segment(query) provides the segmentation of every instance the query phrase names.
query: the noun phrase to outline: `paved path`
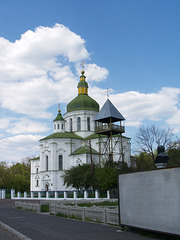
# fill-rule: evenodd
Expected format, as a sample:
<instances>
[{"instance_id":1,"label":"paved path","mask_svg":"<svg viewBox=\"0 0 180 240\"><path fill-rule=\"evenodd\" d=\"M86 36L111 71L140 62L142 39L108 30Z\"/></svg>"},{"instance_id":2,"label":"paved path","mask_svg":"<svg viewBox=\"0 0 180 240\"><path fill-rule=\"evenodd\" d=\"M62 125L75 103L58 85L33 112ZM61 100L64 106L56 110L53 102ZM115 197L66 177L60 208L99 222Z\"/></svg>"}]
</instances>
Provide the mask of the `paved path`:
<instances>
[{"instance_id":1,"label":"paved path","mask_svg":"<svg viewBox=\"0 0 180 240\"><path fill-rule=\"evenodd\" d=\"M9 232L3 228L1 226L0 228L0 239L3 240L18 240L20 239L15 236L17 235L12 234L14 233Z\"/></svg>"},{"instance_id":2,"label":"paved path","mask_svg":"<svg viewBox=\"0 0 180 240\"><path fill-rule=\"evenodd\" d=\"M81 221L46 215L20 210L13 208L14 204L13 200L0 200L0 222L6 224L12 228L26 236L31 239L36 240L59 240L57 239L66 240L120 240L147 240L151 239L131 232L119 232L120 229L117 227L109 226L101 224L87 222L85 221Z\"/></svg>"}]
</instances>

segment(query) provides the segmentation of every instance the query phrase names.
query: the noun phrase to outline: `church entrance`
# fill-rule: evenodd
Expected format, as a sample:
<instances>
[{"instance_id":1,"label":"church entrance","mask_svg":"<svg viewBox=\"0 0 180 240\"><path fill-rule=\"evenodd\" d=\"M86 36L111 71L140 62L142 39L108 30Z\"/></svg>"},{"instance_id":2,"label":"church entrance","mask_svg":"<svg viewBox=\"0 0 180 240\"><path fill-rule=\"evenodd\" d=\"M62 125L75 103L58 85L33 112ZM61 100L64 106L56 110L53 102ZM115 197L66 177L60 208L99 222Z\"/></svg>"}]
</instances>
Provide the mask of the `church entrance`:
<instances>
[{"instance_id":1,"label":"church entrance","mask_svg":"<svg viewBox=\"0 0 180 240\"><path fill-rule=\"evenodd\" d=\"M48 191L49 189L49 185L47 183L45 186L45 191Z\"/></svg>"}]
</instances>

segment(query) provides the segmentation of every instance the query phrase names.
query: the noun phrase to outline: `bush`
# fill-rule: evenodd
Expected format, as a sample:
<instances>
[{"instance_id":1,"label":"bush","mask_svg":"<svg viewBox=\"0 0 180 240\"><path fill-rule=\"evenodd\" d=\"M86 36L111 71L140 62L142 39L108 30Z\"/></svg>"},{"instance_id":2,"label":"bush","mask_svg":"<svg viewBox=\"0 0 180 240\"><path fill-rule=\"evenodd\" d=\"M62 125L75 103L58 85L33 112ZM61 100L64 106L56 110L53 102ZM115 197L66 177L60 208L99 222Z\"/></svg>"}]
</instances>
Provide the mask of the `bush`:
<instances>
[{"instance_id":1,"label":"bush","mask_svg":"<svg viewBox=\"0 0 180 240\"><path fill-rule=\"evenodd\" d=\"M49 204L44 204L42 205L41 206L41 212L49 212Z\"/></svg>"}]
</instances>

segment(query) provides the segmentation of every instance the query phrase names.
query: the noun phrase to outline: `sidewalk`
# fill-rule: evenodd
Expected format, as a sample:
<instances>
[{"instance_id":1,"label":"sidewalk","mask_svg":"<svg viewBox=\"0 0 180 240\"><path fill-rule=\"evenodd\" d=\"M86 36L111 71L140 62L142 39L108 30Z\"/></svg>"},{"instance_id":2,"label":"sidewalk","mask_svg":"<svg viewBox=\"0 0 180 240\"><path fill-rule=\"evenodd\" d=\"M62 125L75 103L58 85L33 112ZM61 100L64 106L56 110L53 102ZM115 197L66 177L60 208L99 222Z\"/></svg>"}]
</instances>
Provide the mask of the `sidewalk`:
<instances>
[{"instance_id":1,"label":"sidewalk","mask_svg":"<svg viewBox=\"0 0 180 240\"><path fill-rule=\"evenodd\" d=\"M17 231L31 239L36 240L56 240L60 239L65 240L102 240L100 239L107 240L149 240L151 239L131 232L121 232L119 228L111 226L83 221L81 221L46 215L20 210L13 208L14 204L14 200L0 200L0 222L4 223Z\"/></svg>"}]
</instances>

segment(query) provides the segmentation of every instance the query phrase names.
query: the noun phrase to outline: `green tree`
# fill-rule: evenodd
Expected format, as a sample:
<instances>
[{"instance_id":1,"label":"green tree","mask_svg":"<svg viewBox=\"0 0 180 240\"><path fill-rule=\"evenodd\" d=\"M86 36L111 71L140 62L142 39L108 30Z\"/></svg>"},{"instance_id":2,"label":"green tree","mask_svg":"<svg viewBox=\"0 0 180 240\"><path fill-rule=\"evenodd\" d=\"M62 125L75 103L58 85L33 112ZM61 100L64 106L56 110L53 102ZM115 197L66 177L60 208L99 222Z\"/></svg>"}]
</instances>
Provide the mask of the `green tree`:
<instances>
[{"instance_id":1,"label":"green tree","mask_svg":"<svg viewBox=\"0 0 180 240\"><path fill-rule=\"evenodd\" d=\"M76 166L72 167L71 169L65 170L63 175L62 177L64 181L64 185L65 185L68 187L72 187L78 190L88 190L91 186L93 189L95 180L94 179L94 175L95 165L93 165L93 169L92 169L90 164L82 164L84 165Z\"/></svg>"},{"instance_id":2,"label":"green tree","mask_svg":"<svg viewBox=\"0 0 180 240\"><path fill-rule=\"evenodd\" d=\"M118 180L117 179L118 173L118 169L114 167L111 166L105 167L98 166L95 172L96 184L96 188L99 190L103 191L112 189L117 188L117 184Z\"/></svg>"},{"instance_id":3,"label":"green tree","mask_svg":"<svg viewBox=\"0 0 180 240\"><path fill-rule=\"evenodd\" d=\"M9 178L10 188L14 188L17 191L23 192L25 191L29 191L30 189L30 163L29 158L22 160L22 162L20 163L15 163L10 167L9 172Z\"/></svg>"},{"instance_id":4,"label":"green tree","mask_svg":"<svg viewBox=\"0 0 180 240\"><path fill-rule=\"evenodd\" d=\"M101 191L104 191L113 189L117 189L118 185L118 175L124 173L132 172L134 170L128 166L126 162L115 162L109 161L105 163L104 166L98 166L95 170L96 188Z\"/></svg>"},{"instance_id":5,"label":"green tree","mask_svg":"<svg viewBox=\"0 0 180 240\"><path fill-rule=\"evenodd\" d=\"M156 168L154 166L154 162L151 155L145 152L141 152L139 156L136 156L136 169L139 170L148 170Z\"/></svg>"},{"instance_id":6,"label":"green tree","mask_svg":"<svg viewBox=\"0 0 180 240\"><path fill-rule=\"evenodd\" d=\"M168 167L180 166L180 140L178 140L172 143L167 151L168 157L169 155Z\"/></svg>"},{"instance_id":7,"label":"green tree","mask_svg":"<svg viewBox=\"0 0 180 240\"><path fill-rule=\"evenodd\" d=\"M9 182L9 169L7 165L8 164L4 162L0 162L0 189L4 189L2 188L6 189L10 187Z\"/></svg>"}]
</instances>

